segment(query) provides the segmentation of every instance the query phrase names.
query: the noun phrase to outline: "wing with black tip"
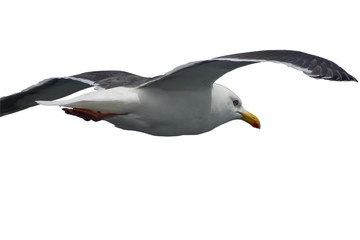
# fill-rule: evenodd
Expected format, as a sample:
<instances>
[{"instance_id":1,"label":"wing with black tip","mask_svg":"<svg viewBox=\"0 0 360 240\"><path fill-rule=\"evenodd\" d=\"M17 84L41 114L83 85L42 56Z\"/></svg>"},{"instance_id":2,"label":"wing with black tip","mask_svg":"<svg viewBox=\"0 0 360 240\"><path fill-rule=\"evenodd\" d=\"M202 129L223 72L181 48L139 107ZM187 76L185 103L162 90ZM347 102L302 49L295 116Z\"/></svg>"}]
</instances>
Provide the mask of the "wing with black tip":
<instances>
[{"instance_id":1,"label":"wing with black tip","mask_svg":"<svg viewBox=\"0 0 360 240\"><path fill-rule=\"evenodd\" d=\"M208 60L193 62L178 67L166 74L150 80L144 84L144 86L151 87L156 87L166 89L180 90L181 89L192 89L206 87L212 84L223 75L237 68L260 62L271 62L284 64L297 70L299 70L311 77L337 81L357 81L354 77L349 74L343 69L332 61L313 55L297 51L283 50L268 50L266 51L260 51L228 55Z\"/></svg>"}]
</instances>

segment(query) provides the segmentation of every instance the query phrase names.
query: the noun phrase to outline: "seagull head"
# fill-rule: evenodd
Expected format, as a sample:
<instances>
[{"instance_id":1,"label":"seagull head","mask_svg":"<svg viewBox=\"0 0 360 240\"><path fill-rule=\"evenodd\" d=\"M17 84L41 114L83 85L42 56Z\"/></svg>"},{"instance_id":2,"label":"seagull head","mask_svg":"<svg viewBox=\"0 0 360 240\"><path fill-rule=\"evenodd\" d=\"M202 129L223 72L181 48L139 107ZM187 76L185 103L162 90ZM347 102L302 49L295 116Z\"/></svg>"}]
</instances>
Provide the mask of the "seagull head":
<instances>
[{"instance_id":1,"label":"seagull head","mask_svg":"<svg viewBox=\"0 0 360 240\"><path fill-rule=\"evenodd\" d=\"M216 95L218 100L216 100L222 104L221 108L226 111L225 115L227 115L228 119L232 120L239 119L244 121L248 123L255 128L260 128L260 122L258 118L256 116L249 112L243 107L241 99L234 93L226 87L216 84L218 86L214 87L218 89L214 92L219 92Z\"/></svg>"}]
</instances>

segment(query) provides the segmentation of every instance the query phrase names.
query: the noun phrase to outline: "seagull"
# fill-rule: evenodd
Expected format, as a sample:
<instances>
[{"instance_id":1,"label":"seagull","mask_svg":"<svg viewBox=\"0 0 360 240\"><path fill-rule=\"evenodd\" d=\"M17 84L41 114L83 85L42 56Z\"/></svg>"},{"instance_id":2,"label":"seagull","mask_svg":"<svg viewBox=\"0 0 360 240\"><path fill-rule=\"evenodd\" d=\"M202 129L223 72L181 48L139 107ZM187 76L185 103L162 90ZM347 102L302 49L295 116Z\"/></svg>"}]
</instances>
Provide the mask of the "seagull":
<instances>
[{"instance_id":1,"label":"seagull","mask_svg":"<svg viewBox=\"0 0 360 240\"><path fill-rule=\"evenodd\" d=\"M104 120L111 123L121 129L138 131L157 136L167 136L190 135L205 133L227 122L237 119L243 120L256 128L260 128L260 120L245 109L239 97L229 89L214 82L228 72L254 63L267 62L280 63L301 71L312 78L340 81L358 81L332 61L313 55L298 51L284 50L266 50L228 55L206 60L192 62L182 65L163 75L147 78L123 71L94 71L66 77L49 78L20 92L0 98L0 116L4 116L39 104L62 107L65 113L81 118L87 121L97 121ZM95 91L81 95L69 100L57 100L89 87L94 87Z\"/></svg>"}]
</instances>

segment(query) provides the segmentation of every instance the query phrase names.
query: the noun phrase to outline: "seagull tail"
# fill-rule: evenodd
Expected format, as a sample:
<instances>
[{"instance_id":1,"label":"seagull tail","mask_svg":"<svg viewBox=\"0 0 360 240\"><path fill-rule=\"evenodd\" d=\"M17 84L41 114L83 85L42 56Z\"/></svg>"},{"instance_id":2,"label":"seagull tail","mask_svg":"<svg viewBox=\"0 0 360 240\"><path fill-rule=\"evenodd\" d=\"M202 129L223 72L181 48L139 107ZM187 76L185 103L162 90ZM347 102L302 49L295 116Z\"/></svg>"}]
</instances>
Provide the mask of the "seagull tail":
<instances>
[{"instance_id":1,"label":"seagull tail","mask_svg":"<svg viewBox=\"0 0 360 240\"><path fill-rule=\"evenodd\" d=\"M74 101L68 100L65 100L61 101L36 101L36 103L40 104L38 105L49 106L65 106L72 103Z\"/></svg>"},{"instance_id":2,"label":"seagull tail","mask_svg":"<svg viewBox=\"0 0 360 240\"><path fill-rule=\"evenodd\" d=\"M78 108L80 107L87 108L91 109L92 106L97 104L99 102L93 101L79 100L71 99L70 100L66 100L48 101L36 101L39 105L46 106L56 106L63 107Z\"/></svg>"}]
</instances>

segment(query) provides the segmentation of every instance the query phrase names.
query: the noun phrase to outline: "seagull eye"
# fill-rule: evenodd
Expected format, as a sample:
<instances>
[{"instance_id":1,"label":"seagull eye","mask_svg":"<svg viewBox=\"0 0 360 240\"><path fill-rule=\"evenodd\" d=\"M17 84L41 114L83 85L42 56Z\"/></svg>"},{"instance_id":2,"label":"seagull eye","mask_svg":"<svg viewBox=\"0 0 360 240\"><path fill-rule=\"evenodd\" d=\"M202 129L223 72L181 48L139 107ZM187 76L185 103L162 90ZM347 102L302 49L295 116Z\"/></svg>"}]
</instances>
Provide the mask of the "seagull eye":
<instances>
[{"instance_id":1,"label":"seagull eye","mask_svg":"<svg viewBox=\"0 0 360 240\"><path fill-rule=\"evenodd\" d=\"M234 100L233 103L234 106L236 106L240 103L239 102L238 100Z\"/></svg>"}]
</instances>

